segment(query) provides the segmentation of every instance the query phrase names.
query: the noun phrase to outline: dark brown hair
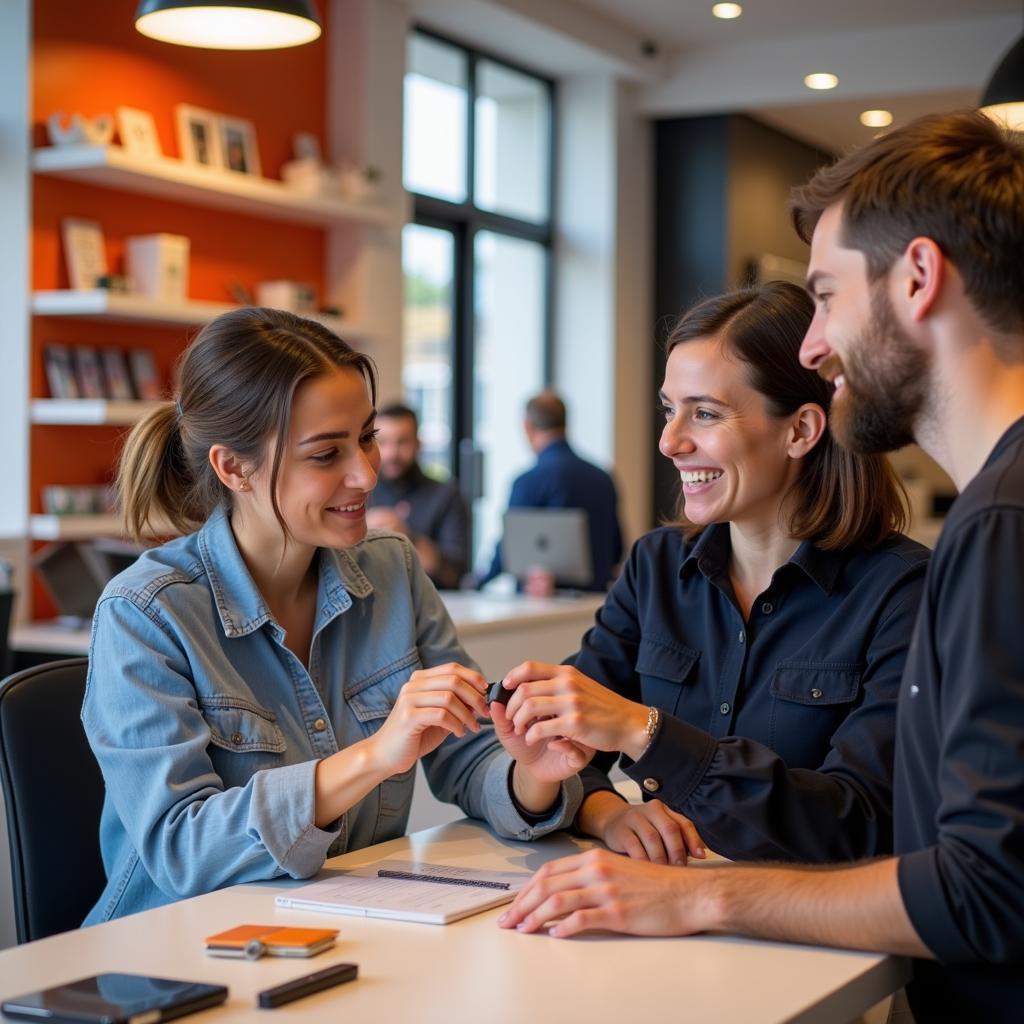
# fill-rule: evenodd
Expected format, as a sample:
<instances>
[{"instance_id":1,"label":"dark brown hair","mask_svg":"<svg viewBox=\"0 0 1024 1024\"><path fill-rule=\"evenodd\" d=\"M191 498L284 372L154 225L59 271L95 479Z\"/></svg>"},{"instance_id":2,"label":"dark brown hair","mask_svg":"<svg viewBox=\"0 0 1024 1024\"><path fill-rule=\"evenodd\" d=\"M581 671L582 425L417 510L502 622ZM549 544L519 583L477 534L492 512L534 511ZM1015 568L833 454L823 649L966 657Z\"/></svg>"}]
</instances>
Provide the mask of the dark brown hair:
<instances>
[{"instance_id":1,"label":"dark brown hair","mask_svg":"<svg viewBox=\"0 0 1024 1024\"><path fill-rule=\"evenodd\" d=\"M966 294L981 316L996 330L1015 333L1024 327L1024 140L977 111L925 116L879 137L830 166L818 170L807 184L792 191L790 208L797 233L808 242L824 209L843 201L841 244L865 253L870 281L883 276L916 236L931 238L961 274Z\"/></svg>"},{"instance_id":2,"label":"dark brown hair","mask_svg":"<svg viewBox=\"0 0 1024 1024\"><path fill-rule=\"evenodd\" d=\"M681 315L665 342L667 354L680 344L699 339L718 339L726 352L746 366L749 385L766 398L769 414L779 417L790 415L804 404L815 403L828 413L831 401L831 387L821 376L799 364L799 351L814 314L813 303L804 290L787 282L770 282L758 287L740 290L704 300ZM802 469L787 498L792 498L793 513L786 527L792 537L812 540L823 549L842 549L856 544L874 546L906 527L907 517L905 492L885 456L853 454L838 444L827 427L819 441L802 460ZM689 537L699 532L699 528L683 525Z\"/></svg>"},{"instance_id":3,"label":"dark brown hair","mask_svg":"<svg viewBox=\"0 0 1024 1024\"><path fill-rule=\"evenodd\" d=\"M178 398L152 411L131 430L120 456L117 485L127 535L137 538L152 532L167 532L167 524L183 534L197 529L219 505L230 500L230 491L219 481L207 457L212 446L220 443L257 469L265 462L267 442L276 435L269 488L276 517L287 535L276 495L284 439L288 433L293 396L300 383L337 369L349 369L362 374L376 403L376 372L372 361L320 324L278 309L242 308L221 315L204 327L182 355L178 371Z\"/></svg>"}]
</instances>

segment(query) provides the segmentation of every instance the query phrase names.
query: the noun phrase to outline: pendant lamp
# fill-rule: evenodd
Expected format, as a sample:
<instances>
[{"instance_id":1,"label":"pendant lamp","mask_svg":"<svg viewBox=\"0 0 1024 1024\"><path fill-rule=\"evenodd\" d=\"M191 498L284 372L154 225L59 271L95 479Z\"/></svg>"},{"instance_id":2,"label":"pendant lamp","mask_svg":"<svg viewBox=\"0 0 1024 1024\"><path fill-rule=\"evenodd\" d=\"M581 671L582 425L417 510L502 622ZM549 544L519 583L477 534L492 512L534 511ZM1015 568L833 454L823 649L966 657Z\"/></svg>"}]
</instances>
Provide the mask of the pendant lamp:
<instances>
[{"instance_id":1,"label":"pendant lamp","mask_svg":"<svg viewBox=\"0 0 1024 1024\"><path fill-rule=\"evenodd\" d=\"M136 11L135 28L144 35L164 42L203 48L244 50L282 48L301 45L317 39L321 33L321 23L311 0L218 0L208 3L201 0L141 0Z\"/></svg>"},{"instance_id":2,"label":"pendant lamp","mask_svg":"<svg viewBox=\"0 0 1024 1024\"><path fill-rule=\"evenodd\" d=\"M983 94L981 101L981 111L1008 128L1018 131L1024 131L1024 36L1022 36L1005 55L994 72Z\"/></svg>"}]
</instances>

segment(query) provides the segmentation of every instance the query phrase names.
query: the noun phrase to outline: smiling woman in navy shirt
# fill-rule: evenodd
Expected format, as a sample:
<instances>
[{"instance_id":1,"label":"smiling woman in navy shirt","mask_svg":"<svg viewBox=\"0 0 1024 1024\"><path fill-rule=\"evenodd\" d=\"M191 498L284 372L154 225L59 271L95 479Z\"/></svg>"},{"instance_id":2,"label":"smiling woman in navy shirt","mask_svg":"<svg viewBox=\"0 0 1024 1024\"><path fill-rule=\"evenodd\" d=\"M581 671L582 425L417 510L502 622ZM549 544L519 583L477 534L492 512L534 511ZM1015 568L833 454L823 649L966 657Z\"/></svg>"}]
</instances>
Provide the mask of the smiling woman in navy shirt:
<instances>
[{"instance_id":1,"label":"smiling woman in navy shirt","mask_svg":"<svg viewBox=\"0 0 1024 1024\"><path fill-rule=\"evenodd\" d=\"M702 852L701 839L725 856L825 862L854 859L892 851L893 740L900 679L921 594L927 550L899 533L906 519L899 485L884 457L849 454L835 443L827 423L832 387L798 363L799 348L814 311L803 289L777 282L704 301L682 317L670 336L661 399L666 420L659 449L679 470L687 525L657 529L639 540L577 654L564 667L527 662L507 674L506 685L518 690L495 719L499 735L513 727L531 743L564 736L602 751L582 774L586 794L576 824L620 853L675 863ZM605 773L621 751L624 771L644 789L645 805L631 808L614 792Z\"/></svg>"}]
</instances>

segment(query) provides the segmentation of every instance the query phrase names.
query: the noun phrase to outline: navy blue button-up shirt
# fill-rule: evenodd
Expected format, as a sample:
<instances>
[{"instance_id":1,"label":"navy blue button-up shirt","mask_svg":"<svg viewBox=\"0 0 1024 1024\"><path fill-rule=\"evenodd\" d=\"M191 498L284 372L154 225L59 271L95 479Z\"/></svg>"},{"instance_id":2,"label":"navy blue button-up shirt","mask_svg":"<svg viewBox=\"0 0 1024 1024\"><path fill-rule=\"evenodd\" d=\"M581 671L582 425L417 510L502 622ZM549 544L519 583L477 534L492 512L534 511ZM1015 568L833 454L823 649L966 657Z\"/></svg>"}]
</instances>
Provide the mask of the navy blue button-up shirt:
<instances>
[{"instance_id":1,"label":"navy blue button-up shirt","mask_svg":"<svg viewBox=\"0 0 1024 1024\"><path fill-rule=\"evenodd\" d=\"M938 959L915 961L915 982L907 988L916 1020L1021 1021L1024 1017L1024 640L1021 611L1024 593L1024 417L1003 435L981 470L953 505L935 550L900 697L895 804L899 886L904 905L918 935Z\"/></svg>"},{"instance_id":2,"label":"navy blue button-up shirt","mask_svg":"<svg viewBox=\"0 0 1024 1024\"><path fill-rule=\"evenodd\" d=\"M897 695L922 588L928 550L905 537L895 537L877 549L829 552L804 541L755 602L746 622L734 597L728 571L730 544L728 525L712 525L689 545L678 528L657 529L639 540L577 654L568 660L582 672L631 699L661 709L661 722L651 743L637 763L622 757L624 771L671 807L692 819L709 847L731 858L765 858L820 862L862 858L892 850L892 787ZM600 754L582 774L587 792L610 787L605 772L616 755Z\"/></svg>"}]
</instances>

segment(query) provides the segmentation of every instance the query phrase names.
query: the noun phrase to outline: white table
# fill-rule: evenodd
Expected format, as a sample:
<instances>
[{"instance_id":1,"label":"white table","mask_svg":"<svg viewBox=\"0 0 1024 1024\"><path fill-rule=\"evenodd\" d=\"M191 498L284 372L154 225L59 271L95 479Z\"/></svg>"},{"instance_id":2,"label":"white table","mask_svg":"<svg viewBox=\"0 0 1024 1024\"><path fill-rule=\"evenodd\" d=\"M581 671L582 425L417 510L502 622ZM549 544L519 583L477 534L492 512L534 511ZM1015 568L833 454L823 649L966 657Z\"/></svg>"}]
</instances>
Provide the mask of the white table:
<instances>
[{"instance_id":1,"label":"white table","mask_svg":"<svg viewBox=\"0 0 1024 1024\"><path fill-rule=\"evenodd\" d=\"M272 897L283 888L303 883L275 882L234 887L79 932L70 932L0 953L0 999L103 971L123 971L227 984L229 1001L201 1019L220 1022L268 1021L254 1003L257 991L341 960L359 964L359 980L274 1010L273 1021L434 1022L441 1024L525 1024L530 1021L661 1022L763 1024L782 1022L843 1024L906 983L907 962L885 956L719 937L653 939L598 935L563 941L497 929L498 909L444 927L276 909ZM583 844L563 834L532 844L499 841L480 825L463 820L335 859L328 866L352 866L389 856L468 866L531 871L550 858L579 850ZM313 960L264 959L254 962L207 958L201 941L207 935L241 923L274 923L341 928L338 946Z\"/></svg>"}]
</instances>

